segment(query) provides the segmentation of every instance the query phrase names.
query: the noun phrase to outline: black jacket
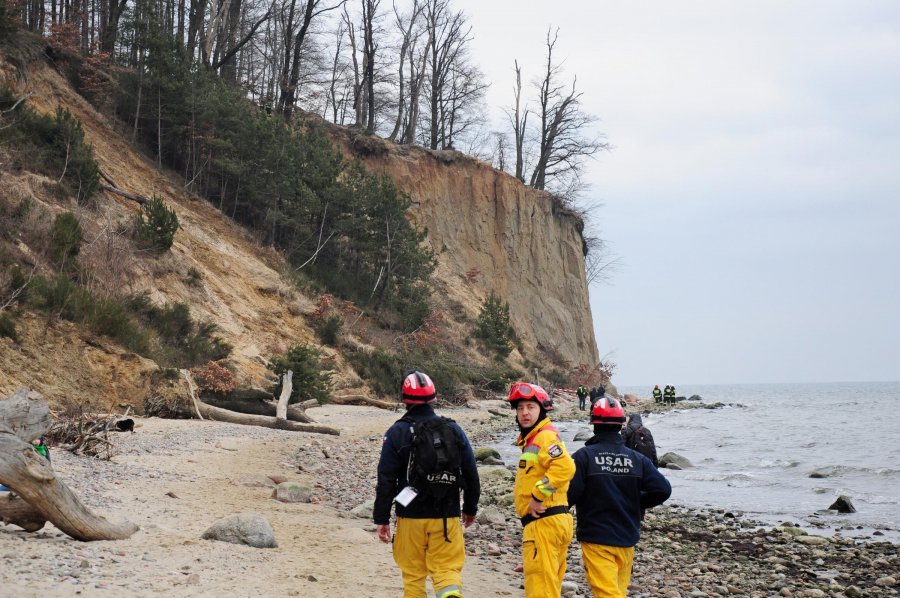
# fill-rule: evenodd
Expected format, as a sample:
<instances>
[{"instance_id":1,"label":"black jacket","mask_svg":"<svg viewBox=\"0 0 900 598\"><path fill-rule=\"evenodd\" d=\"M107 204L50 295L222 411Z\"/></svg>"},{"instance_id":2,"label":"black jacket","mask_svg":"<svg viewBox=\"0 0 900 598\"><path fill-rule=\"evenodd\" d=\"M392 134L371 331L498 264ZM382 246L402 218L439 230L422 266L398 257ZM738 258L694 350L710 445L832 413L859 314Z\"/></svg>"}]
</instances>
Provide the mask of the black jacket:
<instances>
[{"instance_id":1,"label":"black jacket","mask_svg":"<svg viewBox=\"0 0 900 598\"><path fill-rule=\"evenodd\" d=\"M637 450L636 443L637 438L635 437L639 430L643 428L642 434L645 439L643 443L644 449L640 452L650 459L654 466L658 467L658 457L654 439L649 429L643 426L641 414L631 414L629 418L627 426L623 429L622 434L625 446L629 448Z\"/></svg>"},{"instance_id":2,"label":"black jacket","mask_svg":"<svg viewBox=\"0 0 900 598\"><path fill-rule=\"evenodd\" d=\"M412 424L402 419L395 422L385 434L377 471L376 499L373 514L374 523L380 525L389 523L392 503L394 498L408 483L407 476L412 440ZM466 435L455 421L452 425L458 434L464 447L461 466L464 483L462 512L475 516L480 495L480 485L474 453ZM431 518L460 517L460 500L450 500L438 505L422 497L417 497L405 507L397 503L397 516L420 519ZM416 422L438 417L431 406L426 404L412 407L407 411L405 418L409 418Z\"/></svg>"},{"instance_id":3,"label":"black jacket","mask_svg":"<svg viewBox=\"0 0 900 598\"><path fill-rule=\"evenodd\" d=\"M578 541L611 546L632 547L639 541L641 511L661 504L671 496L671 484L646 457L624 446L623 439L616 430L596 434L573 456L576 466L576 473L569 486L568 495L569 504L576 508L576 533Z\"/></svg>"}]
</instances>

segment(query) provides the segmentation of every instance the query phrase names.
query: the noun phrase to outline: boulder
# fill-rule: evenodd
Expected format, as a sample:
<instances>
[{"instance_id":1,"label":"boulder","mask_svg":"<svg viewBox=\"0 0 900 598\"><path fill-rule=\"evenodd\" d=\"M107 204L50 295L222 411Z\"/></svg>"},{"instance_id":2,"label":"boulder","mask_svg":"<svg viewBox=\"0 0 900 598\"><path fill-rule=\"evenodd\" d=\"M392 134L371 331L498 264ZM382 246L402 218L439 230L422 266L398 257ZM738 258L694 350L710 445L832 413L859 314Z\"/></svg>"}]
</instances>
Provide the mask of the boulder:
<instances>
[{"instance_id":1,"label":"boulder","mask_svg":"<svg viewBox=\"0 0 900 598\"><path fill-rule=\"evenodd\" d=\"M366 501L358 505L351 510L351 514L359 518L366 519L372 519L373 515L375 499L374 498Z\"/></svg>"},{"instance_id":2,"label":"boulder","mask_svg":"<svg viewBox=\"0 0 900 598\"><path fill-rule=\"evenodd\" d=\"M278 547L271 525L261 514L252 512L234 514L217 521L202 534L201 538L251 546L257 548L274 548Z\"/></svg>"},{"instance_id":3,"label":"boulder","mask_svg":"<svg viewBox=\"0 0 900 598\"><path fill-rule=\"evenodd\" d=\"M483 486L485 483L496 482L504 482L514 480L514 475L506 467L496 466L479 466L478 471L479 477Z\"/></svg>"},{"instance_id":4,"label":"boulder","mask_svg":"<svg viewBox=\"0 0 900 598\"><path fill-rule=\"evenodd\" d=\"M659 466L674 469L684 469L693 467L693 464L688 459L673 452L668 452L659 458ZM671 467L671 465L675 465L677 467Z\"/></svg>"},{"instance_id":5,"label":"boulder","mask_svg":"<svg viewBox=\"0 0 900 598\"><path fill-rule=\"evenodd\" d=\"M489 457L493 457L498 460L501 459L500 453L493 448L489 447L479 447L474 450L476 461L481 462Z\"/></svg>"},{"instance_id":6,"label":"boulder","mask_svg":"<svg viewBox=\"0 0 900 598\"><path fill-rule=\"evenodd\" d=\"M506 522L506 518L500 511L500 510L493 506L487 506L479 511L477 515L477 522L482 525L495 526L503 526Z\"/></svg>"},{"instance_id":7,"label":"boulder","mask_svg":"<svg viewBox=\"0 0 900 598\"><path fill-rule=\"evenodd\" d=\"M579 430L574 437L573 441L585 441L589 439L593 436L593 432L590 430Z\"/></svg>"},{"instance_id":8,"label":"boulder","mask_svg":"<svg viewBox=\"0 0 900 598\"><path fill-rule=\"evenodd\" d=\"M494 465L503 466L506 464L502 460L493 456L489 456L484 459L482 463L485 465Z\"/></svg>"},{"instance_id":9,"label":"boulder","mask_svg":"<svg viewBox=\"0 0 900 598\"><path fill-rule=\"evenodd\" d=\"M284 503L310 503L312 498L312 493L313 489L311 485L295 482L284 482L276 486L272 494L272 498Z\"/></svg>"},{"instance_id":10,"label":"boulder","mask_svg":"<svg viewBox=\"0 0 900 598\"><path fill-rule=\"evenodd\" d=\"M696 395L692 395L686 400L691 401L701 401L702 399L703 398L699 395L694 394Z\"/></svg>"},{"instance_id":11,"label":"boulder","mask_svg":"<svg viewBox=\"0 0 900 598\"><path fill-rule=\"evenodd\" d=\"M828 509L835 510L841 513L855 513L856 510L850 498L841 494Z\"/></svg>"}]
</instances>

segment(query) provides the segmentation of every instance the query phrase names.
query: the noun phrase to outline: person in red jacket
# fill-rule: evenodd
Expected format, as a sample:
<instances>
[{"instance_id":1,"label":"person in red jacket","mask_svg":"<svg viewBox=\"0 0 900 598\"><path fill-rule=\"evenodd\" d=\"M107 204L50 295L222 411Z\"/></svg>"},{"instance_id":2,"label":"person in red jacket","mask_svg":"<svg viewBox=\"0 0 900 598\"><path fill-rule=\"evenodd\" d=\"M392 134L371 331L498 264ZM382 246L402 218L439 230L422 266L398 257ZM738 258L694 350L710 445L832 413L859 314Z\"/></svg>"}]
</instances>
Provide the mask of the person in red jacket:
<instances>
[{"instance_id":1,"label":"person in red jacket","mask_svg":"<svg viewBox=\"0 0 900 598\"><path fill-rule=\"evenodd\" d=\"M590 421L594 426L594 435L574 456L576 471L568 490L568 501L576 510L576 536L581 545L587 579L595 598L626 598L631 576L635 546L640 538L641 511L663 503L671 494L671 485L646 456L625 447L620 431L625 419L624 410L619 402L611 398L602 398L592 408Z\"/></svg>"}]
</instances>

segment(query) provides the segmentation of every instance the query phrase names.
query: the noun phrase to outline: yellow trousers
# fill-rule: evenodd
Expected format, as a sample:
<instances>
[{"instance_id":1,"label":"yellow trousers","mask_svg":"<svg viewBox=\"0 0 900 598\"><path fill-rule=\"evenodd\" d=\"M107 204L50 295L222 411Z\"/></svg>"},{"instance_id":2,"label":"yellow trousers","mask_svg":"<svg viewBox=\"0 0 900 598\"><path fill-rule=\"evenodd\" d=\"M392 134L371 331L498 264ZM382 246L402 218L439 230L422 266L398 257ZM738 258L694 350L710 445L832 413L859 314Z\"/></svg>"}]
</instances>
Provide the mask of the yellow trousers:
<instances>
[{"instance_id":1,"label":"yellow trousers","mask_svg":"<svg viewBox=\"0 0 900 598\"><path fill-rule=\"evenodd\" d=\"M582 542L581 544L587 580L592 590L594 598L626 598L632 572L634 552L634 547L618 547Z\"/></svg>"},{"instance_id":2,"label":"yellow trousers","mask_svg":"<svg viewBox=\"0 0 900 598\"><path fill-rule=\"evenodd\" d=\"M465 558L464 541L459 517L446 518L448 543L444 536L444 519L430 519L398 518L393 543L393 556L403 575L404 587L404 598L426 598L426 578L430 576L437 598L461 597L461 574Z\"/></svg>"},{"instance_id":3,"label":"yellow trousers","mask_svg":"<svg viewBox=\"0 0 900 598\"><path fill-rule=\"evenodd\" d=\"M522 549L525 593L526 598L559 598L567 563L567 551L573 535L573 517L569 514L561 514L535 520L523 528L523 545Z\"/></svg>"}]
</instances>

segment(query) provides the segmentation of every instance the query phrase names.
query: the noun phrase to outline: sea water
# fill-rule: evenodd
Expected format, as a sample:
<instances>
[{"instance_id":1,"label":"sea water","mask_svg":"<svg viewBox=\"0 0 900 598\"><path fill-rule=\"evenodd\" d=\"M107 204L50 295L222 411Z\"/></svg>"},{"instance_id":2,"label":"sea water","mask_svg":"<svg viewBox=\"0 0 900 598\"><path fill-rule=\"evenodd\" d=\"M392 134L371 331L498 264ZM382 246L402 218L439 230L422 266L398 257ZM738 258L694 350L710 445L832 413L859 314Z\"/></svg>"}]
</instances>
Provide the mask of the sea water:
<instances>
[{"instance_id":1,"label":"sea water","mask_svg":"<svg viewBox=\"0 0 900 598\"><path fill-rule=\"evenodd\" d=\"M683 470L662 470L674 487L670 504L728 509L773 524L788 520L806 527L820 525L826 531L840 529L843 535L869 535L880 529L884 539L900 542L900 382L870 383L719 385L677 385L678 396L700 395L704 404L723 403L727 406L715 409L683 409L643 415L644 424L652 431L660 457L669 450L689 459L695 467ZM591 427L583 422L554 422L572 453L584 444L573 440L576 433ZM842 515L826 510L840 494L850 498L858 512ZM499 447L507 464L516 459L517 449L504 440ZM621 386L618 391L649 398L651 386L639 388ZM814 472L825 477L810 477Z\"/></svg>"}]
</instances>

